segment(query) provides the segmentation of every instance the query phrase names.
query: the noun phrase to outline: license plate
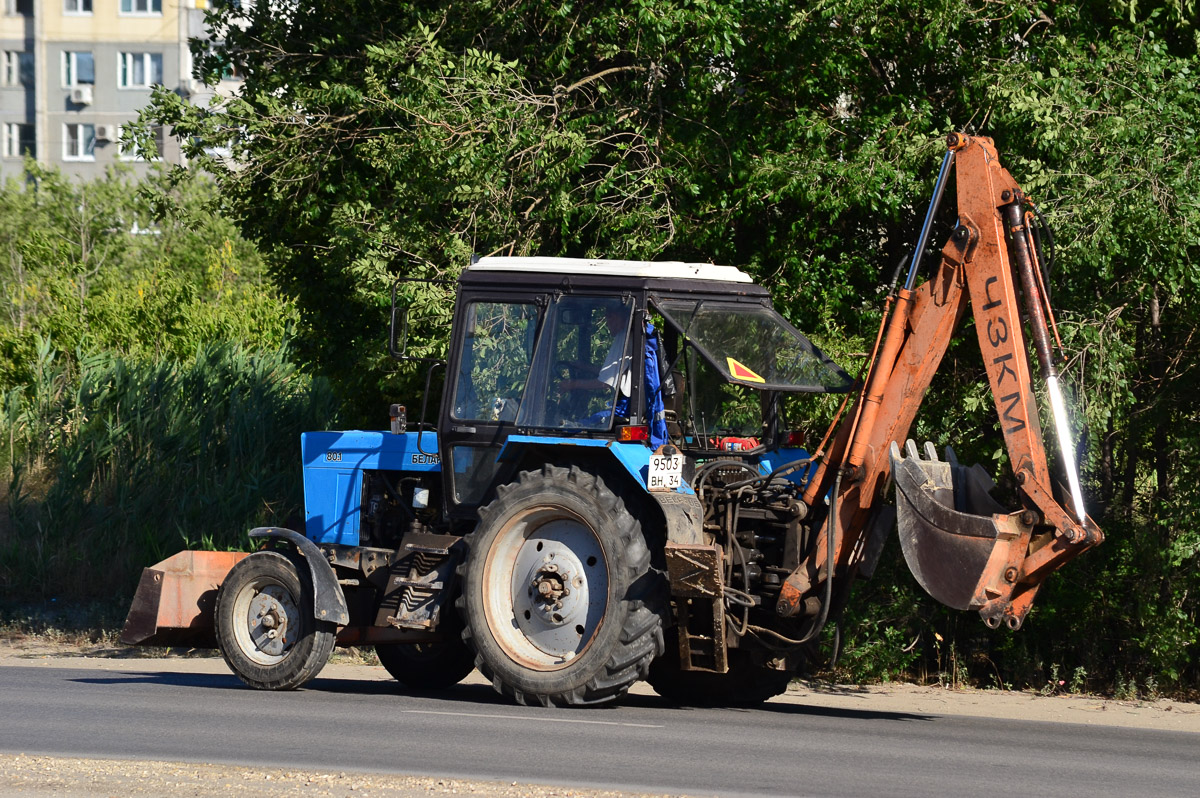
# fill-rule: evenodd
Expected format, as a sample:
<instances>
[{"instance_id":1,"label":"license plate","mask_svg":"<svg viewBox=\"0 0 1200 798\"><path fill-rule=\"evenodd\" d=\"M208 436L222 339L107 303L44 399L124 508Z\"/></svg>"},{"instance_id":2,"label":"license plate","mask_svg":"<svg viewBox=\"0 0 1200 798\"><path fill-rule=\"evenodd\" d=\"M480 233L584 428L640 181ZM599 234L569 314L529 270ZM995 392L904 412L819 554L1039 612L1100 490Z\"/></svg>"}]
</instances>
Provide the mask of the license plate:
<instances>
[{"instance_id":1,"label":"license plate","mask_svg":"<svg viewBox=\"0 0 1200 798\"><path fill-rule=\"evenodd\" d=\"M647 482L649 490L656 491L678 490L682 485L683 455L679 453L670 455L662 454L655 454L651 456L649 465Z\"/></svg>"}]
</instances>

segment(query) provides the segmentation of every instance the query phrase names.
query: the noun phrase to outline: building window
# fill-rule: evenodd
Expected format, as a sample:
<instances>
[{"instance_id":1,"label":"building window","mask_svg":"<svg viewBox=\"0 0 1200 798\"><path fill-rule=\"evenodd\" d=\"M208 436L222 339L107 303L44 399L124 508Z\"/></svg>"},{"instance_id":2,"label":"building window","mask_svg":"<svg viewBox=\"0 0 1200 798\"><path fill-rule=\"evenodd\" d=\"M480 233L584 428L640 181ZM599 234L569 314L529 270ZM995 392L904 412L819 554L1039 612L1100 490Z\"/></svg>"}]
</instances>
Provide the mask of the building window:
<instances>
[{"instance_id":1,"label":"building window","mask_svg":"<svg viewBox=\"0 0 1200 798\"><path fill-rule=\"evenodd\" d=\"M27 154L31 156L35 155L34 131L32 125L16 123L5 123L0 131L0 156L7 158L19 158Z\"/></svg>"},{"instance_id":2,"label":"building window","mask_svg":"<svg viewBox=\"0 0 1200 798\"><path fill-rule=\"evenodd\" d=\"M63 159L67 161L94 161L95 137L95 129L93 124L71 123L63 125L64 136Z\"/></svg>"},{"instance_id":3,"label":"building window","mask_svg":"<svg viewBox=\"0 0 1200 798\"><path fill-rule=\"evenodd\" d=\"M152 14L162 14L162 0L121 0L120 7L121 14L139 14L143 15Z\"/></svg>"},{"instance_id":4,"label":"building window","mask_svg":"<svg viewBox=\"0 0 1200 798\"><path fill-rule=\"evenodd\" d=\"M32 16L33 12L33 0L4 0L4 13L9 16Z\"/></svg>"},{"instance_id":5,"label":"building window","mask_svg":"<svg viewBox=\"0 0 1200 798\"><path fill-rule=\"evenodd\" d=\"M151 154L143 149L139 150L138 146L125 140L124 135L128 131L124 128L118 128L118 157L124 160L149 161L161 160L164 149L164 126L151 126L151 141L155 151ZM137 142L144 145L148 142Z\"/></svg>"},{"instance_id":6,"label":"building window","mask_svg":"<svg viewBox=\"0 0 1200 798\"><path fill-rule=\"evenodd\" d=\"M163 57L161 53L121 53L119 59L119 68L118 85L122 88L147 88L152 85L163 84Z\"/></svg>"},{"instance_id":7,"label":"building window","mask_svg":"<svg viewBox=\"0 0 1200 798\"><path fill-rule=\"evenodd\" d=\"M232 59L228 59L222 62L221 76L221 80L227 81L236 80L241 80L243 76L237 64L232 61Z\"/></svg>"},{"instance_id":8,"label":"building window","mask_svg":"<svg viewBox=\"0 0 1200 798\"><path fill-rule=\"evenodd\" d=\"M93 85L95 81L94 59L92 52L81 52L63 51L62 63L63 87L69 87L83 85Z\"/></svg>"},{"instance_id":9,"label":"building window","mask_svg":"<svg viewBox=\"0 0 1200 798\"><path fill-rule=\"evenodd\" d=\"M64 13L69 15L92 14L92 0L64 0Z\"/></svg>"},{"instance_id":10,"label":"building window","mask_svg":"<svg viewBox=\"0 0 1200 798\"><path fill-rule=\"evenodd\" d=\"M28 52L14 51L4 51L0 57L0 86L24 86L28 87L33 85L33 54Z\"/></svg>"}]
</instances>

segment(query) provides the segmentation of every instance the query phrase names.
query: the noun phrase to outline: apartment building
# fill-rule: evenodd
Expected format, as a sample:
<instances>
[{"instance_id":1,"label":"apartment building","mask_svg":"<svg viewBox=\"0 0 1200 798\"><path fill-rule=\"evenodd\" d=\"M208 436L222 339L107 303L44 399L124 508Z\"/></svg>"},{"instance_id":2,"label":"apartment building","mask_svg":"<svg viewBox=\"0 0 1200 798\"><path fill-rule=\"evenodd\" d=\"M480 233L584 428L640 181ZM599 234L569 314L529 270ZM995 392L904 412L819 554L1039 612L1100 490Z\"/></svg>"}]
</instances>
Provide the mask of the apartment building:
<instances>
[{"instance_id":1,"label":"apartment building","mask_svg":"<svg viewBox=\"0 0 1200 798\"><path fill-rule=\"evenodd\" d=\"M120 129L134 119L149 99L153 85L164 85L188 97L204 89L192 82L188 37L204 35L203 16L209 0L0 0L0 179L23 176L23 156L30 152L40 163L59 167L63 172L83 179L99 176L112 162L126 162L141 170L148 168L146 161L121 148ZM178 144L158 130L154 131L161 159L179 163L181 156Z\"/></svg>"}]
</instances>

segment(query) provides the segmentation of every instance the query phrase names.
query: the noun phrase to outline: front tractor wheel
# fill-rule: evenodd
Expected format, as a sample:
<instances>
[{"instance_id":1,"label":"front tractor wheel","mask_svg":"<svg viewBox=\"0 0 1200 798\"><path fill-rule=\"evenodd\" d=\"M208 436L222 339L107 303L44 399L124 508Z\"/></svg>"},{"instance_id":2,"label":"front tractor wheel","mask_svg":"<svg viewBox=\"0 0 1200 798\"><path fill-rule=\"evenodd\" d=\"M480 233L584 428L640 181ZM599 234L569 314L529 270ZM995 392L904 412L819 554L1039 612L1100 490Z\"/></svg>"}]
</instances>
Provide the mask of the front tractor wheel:
<instances>
[{"instance_id":1,"label":"front tractor wheel","mask_svg":"<svg viewBox=\"0 0 1200 798\"><path fill-rule=\"evenodd\" d=\"M462 566L463 594L459 601L468 624L463 636L476 652L476 665L497 689L521 703L559 706L598 704L621 697L637 680L645 678L651 661L663 651L662 620L666 610L666 588L662 576L653 571L640 524L601 477L578 469L547 466L540 472L523 472L515 484L501 488L497 499L480 511L480 524L466 539L470 553Z\"/></svg>"},{"instance_id":2,"label":"front tractor wheel","mask_svg":"<svg viewBox=\"0 0 1200 798\"><path fill-rule=\"evenodd\" d=\"M232 568L218 590L215 610L218 646L227 664L240 679L251 687L267 690L295 690L318 674L327 661L334 645L336 625L314 619L312 590L304 564L275 551L260 551L245 557Z\"/></svg>"}]
</instances>

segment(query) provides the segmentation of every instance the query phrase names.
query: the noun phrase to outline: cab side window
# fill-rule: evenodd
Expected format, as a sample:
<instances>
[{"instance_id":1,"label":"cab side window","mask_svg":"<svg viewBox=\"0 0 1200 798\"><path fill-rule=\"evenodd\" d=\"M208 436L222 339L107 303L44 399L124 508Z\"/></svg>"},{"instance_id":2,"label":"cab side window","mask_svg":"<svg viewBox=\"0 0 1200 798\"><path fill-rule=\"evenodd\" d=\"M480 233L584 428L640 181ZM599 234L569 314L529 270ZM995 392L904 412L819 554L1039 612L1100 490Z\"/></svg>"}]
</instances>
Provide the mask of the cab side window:
<instances>
[{"instance_id":1,"label":"cab side window","mask_svg":"<svg viewBox=\"0 0 1200 798\"><path fill-rule=\"evenodd\" d=\"M474 302L468 307L466 315L466 332L454 396L453 415L456 419L495 423L511 422L516 419L523 391L529 376L538 319L538 307L531 303Z\"/></svg>"},{"instance_id":2,"label":"cab side window","mask_svg":"<svg viewBox=\"0 0 1200 798\"><path fill-rule=\"evenodd\" d=\"M631 299L614 297L568 296L554 299L548 312L529 398L518 421L522 425L545 428L602 430L611 428L615 420L627 416L631 383L631 350L629 337L633 308Z\"/></svg>"}]
</instances>

